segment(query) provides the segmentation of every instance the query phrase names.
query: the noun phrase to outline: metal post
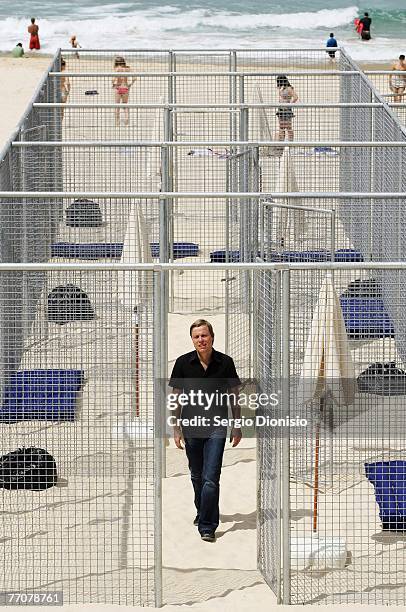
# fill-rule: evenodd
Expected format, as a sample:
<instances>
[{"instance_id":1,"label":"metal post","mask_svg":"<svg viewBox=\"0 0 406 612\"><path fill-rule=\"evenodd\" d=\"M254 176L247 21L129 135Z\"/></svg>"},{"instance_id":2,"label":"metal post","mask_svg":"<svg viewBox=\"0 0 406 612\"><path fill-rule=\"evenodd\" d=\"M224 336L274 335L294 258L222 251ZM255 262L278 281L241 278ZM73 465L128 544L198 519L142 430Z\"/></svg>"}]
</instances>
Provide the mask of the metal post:
<instances>
[{"instance_id":1,"label":"metal post","mask_svg":"<svg viewBox=\"0 0 406 612\"><path fill-rule=\"evenodd\" d=\"M239 205L240 209L240 261L252 261L253 257L251 238L250 234L251 220L251 204L250 199L242 199ZM249 345L247 348L249 353L248 370L247 376L250 376L252 365L251 342L252 332L252 294L251 277L249 271L243 272L240 277L241 281L241 312L248 315L248 333ZM240 150L241 155L238 161L239 166L239 192L247 192L249 188L249 170L251 161L248 148L243 146ZM242 107L240 113L240 139L243 135L245 141L248 134L248 108Z\"/></svg>"},{"instance_id":2,"label":"metal post","mask_svg":"<svg viewBox=\"0 0 406 612\"><path fill-rule=\"evenodd\" d=\"M230 283L233 282L233 274L228 270L226 270L225 277L225 292L224 296L225 302L225 316L224 320L225 328L225 352L228 353L230 345L230 335L229 331L230 325L230 301L232 294L230 290ZM229 79L229 103L234 105L237 101L237 78L236 74L237 68L237 52L232 50L229 56L229 69L232 74ZM233 158L237 150L235 146L231 144L230 149L231 159L227 160L226 173L226 191L231 192L236 190L235 179L235 166L237 162ZM231 219L233 203L228 197L226 200L226 220L225 224L226 238L225 242L226 254L226 262L229 262L229 253L231 248L232 218ZM230 131L229 135L230 141L237 140L237 114L231 110L230 115Z\"/></svg>"},{"instance_id":3,"label":"metal post","mask_svg":"<svg viewBox=\"0 0 406 612\"><path fill-rule=\"evenodd\" d=\"M229 334L230 318L230 292L229 285L231 277L231 273L226 269L224 277L225 289L224 288L225 308L225 353L228 354L230 342ZM230 199L226 197L225 204L225 261L229 263L230 237L231 226L230 221ZM230 163L234 163L228 159L226 162L226 192L230 191L230 182L231 178L230 169Z\"/></svg>"},{"instance_id":4,"label":"metal post","mask_svg":"<svg viewBox=\"0 0 406 612\"><path fill-rule=\"evenodd\" d=\"M250 234L251 248L254 258L256 258L259 249L258 230L258 225L259 221L258 216L259 202L257 198L251 198L250 205L250 209L251 213L250 218ZM260 163L259 146L255 146L252 150L251 155L251 164L252 180L250 185L249 183L249 190L255 192L260 192Z\"/></svg>"},{"instance_id":5,"label":"metal post","mask_svg":"<svg viewBox=\"0 0 406 612\"><path fill-rule=\"evenodd\" d=\"M290 450L289 427L287 427L283 430L282 437L281 460L281 495L282 517L281 525L282 531L282 603L286 605L291 604L291 554L290 531ZM282 392L282 409L281 414L285 416L290 414L290 273L288 269L281 272L282 292L281 335L281 349L282 357L281 362Z\"/></svg>"},{"instance_id":6,"label":"metal post","mask_svg":"<svg viewBox=\"0 0 406 612\"><path fill-rule=\"evenodd\" d=\"M237 70L237 55L235 49L230 52L229 62L229 66L230 72L234 73L233 75L230 75L229 82L229 98L230 104L237 103L237 78L236 74ZM237 125L236 116L231 110L230 117L230 140L237 140Z\"/></svg>"},{"instance_id":7,"label":"metal post","mask_svg":"<svg viewBox=\"0 0 406 612\"><path fill-rule=\"evenodd\" d=\"M331 261L333 262L335 261L336 239L336 212L337 211L333 210L331 211L330 224L331 242L330 246L331 250Z\"/></svg>"},{"instance_id":8,"label":"metal post","mask_svg":"<svg viewBox=\"0 0 406 612\"><path fill-rule=\"evenodd\" d=\"M275 362L270 364L272 373L276 373L275 380L281 381L282 372L281 365L281 314L282 310L281 293L281 272L277 272L275 276L275 291L273 295L275 306L275 315L274 319L275 327L275 341L276 351L273 352ZM277 560L282 560L281 541L281 523L282 519L281 504L281 437L278 430L276 442L276 450L275 454L276 460L275 470L276 474L276 492L277 506L276 510L277 518L277 525L275 541ZM282 562L276 562L276 577L277 603L282 604ZM272 345L271 334L267 335L265 330L265 338L268 338L269 346L268 352L272 355L271 349ZM263 273L269 283L270 274L264 271ZM264 371L262 376L266 376L266 371Z\"/></svg>"},{"instance_id":9,"label":"metal post","mask_svg":"<svg viewBox=\"0 0 406 612\"><path fill-rule=\"evenodd\" d=\"M168 207L169 200L165 198L159 199L159 262L164 263L169 261L169 237L168 216L169 212ZM168 277L168 273L161 273L160 278L160 301L162 313L167 313L169 304ZM162 147L162 180L164 184L168 177L168 146ZM162 358L161 369L161 377L167 377L167 343L161 347ZM166 450L165 445L162 445L162 471L164 476L166 476ZM161 328L163 322L163 314L160 323L160 332L163 333L165 329Z\"/></svg>"},{"instance_id":10,"label":"metal post","mask_svg":"<svg viewBox=\"0 0 406 612\"><path fill-rule=\"evenodd\" d=\"M368 236L368 259L372 262L374 258L373 253L374 244L373 246L373 216L374 214L373 201L372 198L369 202L369 213ZM375 149L371 147L370 152L370 183L369 187L370 191L374 190L376 178L375 171L376 171L375 166ZM369 136L371 140L376 140L375 127L375 113L374 109L371 109L371 120L370 129L371 131ZM371 90L371 103L373 98L373 94Z\"/></svg>"},{"instance_id":11,"label":"metal post","mask_svg":"<svg viewBox=\"0 0 406 612\"><path fill-rule=\"evenodd\" d=\"M175 204L173 200L169 199L165 199L165 213L167 232L165 237L166 253L167 258L159 261L173 261L174 226L173 221ZM162 173L162 190L168 192L173 192L174 153L173 148L168 146L163 154ZM167 142L173 141L173 110L167 107L164 111L164 137ZM171 271L167 289L168 295L167 309L172 312L174 309L174 303L173 284L174 272Z\"/></svg>"},{"instance_id":12,"label":"metal post","mask_svg":"<svg viewBox=\"0 0 406 612\"><path fill-rule=\"evenodd\" d=\"M232 293L230 290L230 283L233 277L228 269L225 273L225 351L228 355L230 344L230 335L229 331L230 323L230 301ZM237 55L235 50L231 50L229 57L229 70L234 74L229 76L229 102L232 104L237 102L237 79L236 75L237 59ZM229 262L229 256L232 227L231 219L232 203L228 197L225 203L225 213L226 217L225 224L225 247L226 251L225 258L226 262ZM235 190L235 161L233 158L236 152L236 148L232 144L230 147L231 160L227 160L226 171L226 191L231 192ZM230 113L229 130L229 139L231 142L237 140L237 115L232 109Z\"/></svg>"},{"instance_id":13,"label":"metal post","mask_svg":"<svg viewBox=\"0 0 406 612\"><path fill-rule=\"evenodd\" d=\"M153 275L154 298L153 302L154 306L153 319L154 323L153 336L153 358L154 380L154 470L155 475L154 482L154 574L155 596L155 607L162 607L162 473L163 441L164 431L162 431L162 418L163 396L162 389L163 385L162 376L161 352L165 341L161 328L161 284L160 273L155 272Z\"/></svg>"},{"instance_id":14,"label":"metal post","mask_svg":"<svg viewBox=\"0 0 406 612\"><path fill-rule=\"evenodd\" d=\"M169 51L168 56L168 70L170 74L168 76L168 88L167 95L168 103L172 103L173 101L173 89L174 77L172 73L173 71L174 56L174 52L173 51Z\"/></svg>"}]
</instances>

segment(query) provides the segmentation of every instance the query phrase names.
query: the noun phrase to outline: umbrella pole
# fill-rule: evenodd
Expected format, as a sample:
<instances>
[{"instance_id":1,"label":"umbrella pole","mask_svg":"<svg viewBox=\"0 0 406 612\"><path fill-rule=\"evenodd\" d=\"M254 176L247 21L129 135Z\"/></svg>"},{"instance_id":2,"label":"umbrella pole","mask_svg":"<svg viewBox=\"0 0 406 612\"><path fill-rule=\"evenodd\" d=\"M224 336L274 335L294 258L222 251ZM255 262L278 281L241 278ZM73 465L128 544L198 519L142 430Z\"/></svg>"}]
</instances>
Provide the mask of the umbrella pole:
<instances>
[{"instance_id":1,"label":"umbrella pole","mask_svg":"<svg viewBox=\"0 0 406 612\"><path fill-rule=\"evenodd\" d=\"M140 370L139 347L139 322L137 308L134 309L135 315L134 342L134 364L135 370L134 375L135 397L135 416L138 417L140 416L140 401L139 403L140 395L139 391L140 379L140 375L139 368Z\"/></svg>"},{"instance_id":2,"label":"umbrella pole","mask_svg":"<svg viewBox=\"0 0 406 612\"><path fill-rule=\"evenodd\" d=\"M315 447L315 457L314 480L313 510L313 532L317 532L318 506L319 479L319 466L320 444L320 435L321 415L320 417L316 426ZM322 412L324 405L324 398L320 398L320 402L319 406L320 410L320 416Z\"/></svg>"}]
</instances>

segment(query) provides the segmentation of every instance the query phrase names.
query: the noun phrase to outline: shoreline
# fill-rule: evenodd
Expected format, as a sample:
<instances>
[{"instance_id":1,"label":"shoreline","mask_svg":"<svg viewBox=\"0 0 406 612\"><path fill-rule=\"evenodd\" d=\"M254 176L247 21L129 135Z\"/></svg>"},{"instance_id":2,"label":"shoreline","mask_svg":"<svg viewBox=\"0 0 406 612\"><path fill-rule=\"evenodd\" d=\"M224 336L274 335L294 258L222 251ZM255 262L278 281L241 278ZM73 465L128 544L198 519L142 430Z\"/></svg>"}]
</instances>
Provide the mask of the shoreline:
<instances>
[{"instance_id":1,"label":"shoreline","mask_svg":"<svg viewBox=\"0 0 406 612\"><path fill-rule=\"evenodd\" d=\"M49 66L53 56L52 54L45 53L27 52L23 58L12 58L9 53L0 52L0 76L7 85L3 90L0 100L0 148L1 150L16 127L29 103L40 80ZM359 62L358 64L363 71L370 70L385 70L390 68L390 62L382 61L378 62ZM107 48L106 53L112 53Z\"/></svg>"},{"instance_id":2,"label":"shoreline","mask_svg":"<svg viewBox=\"0 0 406 612\"><path fill-rule=\"evenodd\" d=\"M356 64L362 68L362 70L385 69L390 66L390 65L396 58L386 59L372 61L368 60L354 60ZM48 52L39 52L25 51L24 58L38 60L49 58L49 60L54 57L54 53ZM0 60L7 59L13 60L9 51L0 51ZM105 52L109 55L114 50L105 48L100 50L101 53ZM86 54L86 49L81 49L80 53ZM235 50L245 51L247 50L243 47ZM137 48L130 50L130 52L136 52ZM172 50L176 51L176 47ZM202 53L206 50L202 49Z\"/></svg>"}]
</instances>

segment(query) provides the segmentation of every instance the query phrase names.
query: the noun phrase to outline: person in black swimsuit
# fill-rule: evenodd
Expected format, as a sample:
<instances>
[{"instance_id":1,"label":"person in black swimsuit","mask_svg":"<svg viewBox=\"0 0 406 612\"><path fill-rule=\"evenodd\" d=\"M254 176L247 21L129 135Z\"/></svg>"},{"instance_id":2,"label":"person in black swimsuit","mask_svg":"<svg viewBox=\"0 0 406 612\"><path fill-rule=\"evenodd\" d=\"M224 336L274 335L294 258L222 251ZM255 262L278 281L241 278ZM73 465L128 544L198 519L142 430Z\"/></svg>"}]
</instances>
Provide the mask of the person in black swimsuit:
<instances>
[{"instance_id":1,"label":"person in black swimsuit","mask_svg":"<svg viewBox=\"0 0 406 612\"><path fill-rule=\"evenodd\" d=\"M361 20L360 18L360 23L362 24L361 39L364 40L370 40L371 38L370 29L372 21L370 17L368 12L364 12L364 16Z\"/></svg>"},{"instance_id":2,"label":"person in black swimsuit","mask_svg":"<svg viewBox=\"0 0 406 612\"><path fill-rule=\"evenodd\" d=\"M283 141L285 138L285 131L289 140L292 141L294 137L292 124L292 120L295 115L290 107L279 107L276 113L279 121L279 127L278 140ZM276 82L279 93L279 102L284 103L297 103L298 97L294 89L285 75L278 75Z\"/></svg>"}]
</instances>

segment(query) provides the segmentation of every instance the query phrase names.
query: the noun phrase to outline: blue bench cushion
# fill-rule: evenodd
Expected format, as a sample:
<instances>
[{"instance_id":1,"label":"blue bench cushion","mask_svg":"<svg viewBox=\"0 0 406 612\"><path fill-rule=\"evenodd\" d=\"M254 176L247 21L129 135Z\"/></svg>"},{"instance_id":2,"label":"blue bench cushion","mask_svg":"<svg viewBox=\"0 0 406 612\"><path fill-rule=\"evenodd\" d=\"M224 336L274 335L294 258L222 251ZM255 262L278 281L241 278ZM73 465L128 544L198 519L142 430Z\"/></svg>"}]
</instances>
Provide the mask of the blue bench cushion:
<instances>
[{"instance_id":1,"label":"blue bench cushion","mask_svg":"<svg viewBox=\"0 0 406 612\"><path fill-rule=\"evenodd\" d=\"M227 250L217 250L210 253L210 262L215 263L222 263L226 262L226 256ZM228 261L234 263L238 263L240 259L240 255L239 250L228 250Z\"/></svg>"},{"instance_id":2,"label":"blue bench cushion","mask_svg":"<svg viewBox=\"0 0 406 612\"><path fill-rule=\"evenodd\" d=\"M267 261L284 262L320 262L329 261L331 256L329 251L324 250L318 250L314 251L290 251L272 252L267 255Z\"/></svg>"},{"instance_id":3,"label":"blue bench cushion","mask_svg":"<svg viewBox=\"0 0 406 612\"><path fill-rule=\"evenodd\" d=\"M348 336L351 339L355 339L387 337L394 337L394 329L393 324L386 310L382 299L372 298L356 298L340 297L340 302Z\"/></svg>"},{"instance_id":4,"label":"blue bench cushion","mask_svg":"<svg viewBox=\"0 0 406 612\"><path fill-rule=\"evenodd\" d=\"M198 255L199 245L195 243L187 242L173 242L173 255L174 259L186 257L194 257ZM150 243L151 252L151 256L155 258L159 257L160 253L160 249L158 241Z\"/></svg>"},{"instance_id":5,"label":"blue bench cushion","mask_svg":"<svg viewBox=\"0 0 406 612\"><path fill-rule=\"evenodd\" d=\"M51 256L54 257L66 258L83 259L87 260L105 258L121 258L123 247L123 243L74 243L60 242L51 245Z\"/></svg>"},{"instance_id":6,"label":"blue bench cushion","mask_svg":"<svg viewBox=\"0 0 406 612\"><path fill-rule=\"evenodd\" d=\"M353 249L337 249L335 252L335 262L360 262L364 261L363 256L361 252Z\"/></svg>"},{"instance_id":7,"label":"blue bench cushion","mask_svg":"<svg viewBox=\"0 0 406 612\"><path fill-rule=\"evenodd\" d=\"M323 262L331 260L331 251L320 249L322 250L306 251L291 251L271 252L267 258L268 261L283 262ZM340 249L335 252L335 261L341 262L364 261L361 253L352 249Z\"/></svg>"},{"instance_id":8,"label":"blue bench cushion","mask_svg":"<svg viewBox=\"0 0 406 612\"><path fill-rule=\"evenodd\" d=\"M7 422L14 422L28 420L73 421L75 418L77 395L84 383L84 370L43 370L39 369L14 372L4 390L3 403L0 413L0 421Z\"/></svg>"}]
</instances>

